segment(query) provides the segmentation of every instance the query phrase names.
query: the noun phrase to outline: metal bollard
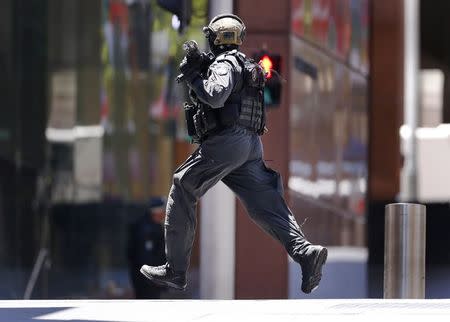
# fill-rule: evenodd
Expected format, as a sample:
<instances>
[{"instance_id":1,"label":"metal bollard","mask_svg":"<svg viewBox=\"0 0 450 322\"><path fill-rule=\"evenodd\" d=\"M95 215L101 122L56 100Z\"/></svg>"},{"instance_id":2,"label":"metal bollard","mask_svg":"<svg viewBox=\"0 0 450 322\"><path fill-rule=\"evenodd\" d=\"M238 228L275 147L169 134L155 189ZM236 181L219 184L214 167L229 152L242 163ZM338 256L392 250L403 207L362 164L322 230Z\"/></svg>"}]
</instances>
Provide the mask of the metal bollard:
<instances>
[{"instance_id":1,"label":"metal bollard","mask_svg":"<svg viewBox=\"0 0 450 322\"><path fill-rule=\"evenodd\" d=\"M425 254L426 232L426 208L424 205L407 203L386 204L385 211L385 242L384 265L384 298L389 299L396 298L421 299L425 299Z\"/></svg>"}]
</instances>

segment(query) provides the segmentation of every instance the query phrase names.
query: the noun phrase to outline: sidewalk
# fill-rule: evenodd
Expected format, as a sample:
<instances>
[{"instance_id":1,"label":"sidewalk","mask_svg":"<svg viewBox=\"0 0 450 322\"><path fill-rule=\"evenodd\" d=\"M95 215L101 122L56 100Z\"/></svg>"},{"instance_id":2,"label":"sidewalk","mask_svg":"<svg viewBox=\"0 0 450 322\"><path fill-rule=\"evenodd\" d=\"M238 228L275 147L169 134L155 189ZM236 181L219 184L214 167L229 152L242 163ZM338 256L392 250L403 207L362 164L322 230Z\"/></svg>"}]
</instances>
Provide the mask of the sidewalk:
<instances>
[{"instance_id":1,"label":"sidewalk","mask_svg":"<svg viewBox=\"0 0 450 322\"><path fill-rule=\"evenodd\" d=\"M450 300L378 300L225 300L221 301L195 300L162 300L158 301L134 300L62 300L0 301L0 322L55 321L90 322L106 321L135 322L139 321L154 322L187 322L191 321L208 322L216 321L239 322L288 322L299 321L304 322L339 321L378 322L393 321L398 322L402 321L409 322L426 320L427 322L442 321L450 321Z\"/></svg>"}]
</instances>

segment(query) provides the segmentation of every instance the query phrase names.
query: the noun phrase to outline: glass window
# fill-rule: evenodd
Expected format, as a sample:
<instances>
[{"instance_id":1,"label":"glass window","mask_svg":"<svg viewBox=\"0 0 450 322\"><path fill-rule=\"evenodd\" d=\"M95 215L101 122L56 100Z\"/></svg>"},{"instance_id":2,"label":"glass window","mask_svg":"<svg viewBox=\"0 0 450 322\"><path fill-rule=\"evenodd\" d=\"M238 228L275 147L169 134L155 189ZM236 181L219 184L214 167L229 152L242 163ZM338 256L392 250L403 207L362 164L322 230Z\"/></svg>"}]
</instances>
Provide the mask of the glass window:
<instances>
[{"instance_id":1,"label":"glass window","mask_svg":"<svg viewBox=\"0 0 450 322\"><path fill-rule=\"evenodd\" d=\"M40 271L31 293L31 298L128 298L133 296L130 282L127 244L130 239L130 225L148 213L148 200L152 197L165 197L169 190L173 171L192 149L185 126L182 104L186 97L186 87L175 83L179 63L184 55L181 44L188 39L196 39L203 49L206 45L201 30L207 19L207 0L193 1L190 23L182 35L178 30L179 22L172 14L158 6L157 1L143 0L34 0L18 3L3 0L0 9L1 24L0 69L2 79L0 90L8 104L0 112L0 282L7 286L0 291L1 298L22 298L34 264ZM185 296L194 296L195 289ZM43 261L37 261L39 253Z\"/></svg>"}]
</instances>

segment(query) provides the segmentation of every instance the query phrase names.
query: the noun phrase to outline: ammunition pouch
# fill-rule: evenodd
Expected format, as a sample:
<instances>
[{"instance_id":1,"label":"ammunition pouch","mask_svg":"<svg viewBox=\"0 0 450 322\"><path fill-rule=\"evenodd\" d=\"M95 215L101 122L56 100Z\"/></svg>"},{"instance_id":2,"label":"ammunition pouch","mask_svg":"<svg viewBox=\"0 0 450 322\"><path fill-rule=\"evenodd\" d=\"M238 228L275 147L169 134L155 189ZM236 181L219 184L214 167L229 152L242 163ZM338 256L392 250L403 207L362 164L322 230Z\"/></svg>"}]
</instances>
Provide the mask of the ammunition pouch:
<instances>
[{"instance_id":1,"label":"ammunition pouch","mask_svg":"<svg viewBox=\"0 0 450 322\"><path fill-rule=\"evenodd\" d=\"M194 124L196 131L198 137L202 140L209 134L213 131L217 131L220 127L217 117L213 110L208 106L202 103L198 103L196 112L194 116Z\"/></svg>"},{"instance_id":2,"label":"ammunition pouch","mask_svg":"<svg viewBox=\"0 0 450 322\"><path fill-rule=\"evenodd\" d=\"M184 104L184 110L185 114L186 124L188 135L192 137L196 136L195 124L194 123L194 116L196 111L196 107L194 104L190 104L186 102Z\"/></svg>"},{"instance_id":3,"label":"ammunition pouch","mask_svg":"<svg viewBox=\"0 0 450 322\"><path fill-rule=\"evenodd\" d=\"M223 128L218 121L218 116L213 109L204 104L200 103L194 104L185 103L184 106L188 135L191 136L193 143L201 143L206 137L206 136Z\"/></svg>"}]
</instances>

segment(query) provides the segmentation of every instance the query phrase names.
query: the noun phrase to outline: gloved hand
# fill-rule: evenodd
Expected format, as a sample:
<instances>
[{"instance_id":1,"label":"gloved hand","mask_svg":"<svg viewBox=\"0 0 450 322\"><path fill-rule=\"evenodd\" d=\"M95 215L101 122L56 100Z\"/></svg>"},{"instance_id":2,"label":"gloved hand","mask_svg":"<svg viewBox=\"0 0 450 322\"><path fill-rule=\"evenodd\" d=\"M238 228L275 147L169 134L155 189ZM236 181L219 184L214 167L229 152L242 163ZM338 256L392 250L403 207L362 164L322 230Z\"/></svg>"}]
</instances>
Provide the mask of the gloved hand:
<instances>
[{"instance_id":1,"label":"gloved hand","mask_svg":"<svg viewBox=\"0 0 450 322\"><path fill-rule=\"evenodd\" d=\"M192 83L194 79L200 76L202 61L199 56L194 57L190 56L185 56L179 66L179 70L184 75L182 80L186 80L188 83Z\"/></svg>"}]
</instances>

